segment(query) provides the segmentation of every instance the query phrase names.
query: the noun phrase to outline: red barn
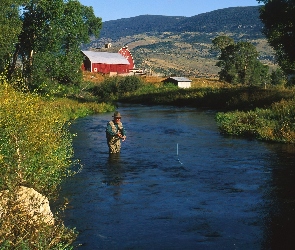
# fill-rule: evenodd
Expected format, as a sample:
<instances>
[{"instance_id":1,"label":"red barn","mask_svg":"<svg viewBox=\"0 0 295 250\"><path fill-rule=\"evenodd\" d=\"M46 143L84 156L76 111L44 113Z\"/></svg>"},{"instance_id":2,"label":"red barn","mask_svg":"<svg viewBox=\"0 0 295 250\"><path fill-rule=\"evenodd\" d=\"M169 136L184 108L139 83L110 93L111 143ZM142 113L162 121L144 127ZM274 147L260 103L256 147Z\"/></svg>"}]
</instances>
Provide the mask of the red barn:
<instances>
[{"instance_id":1,"label":"red barn","mask_svg":"<svg viewBox=\"0 0 295 250\"><path fill-rule=\"evenodd\" d=\"M131 70L135 68L133 57L131 53L128 49L129 48L125 47L122 48L117 52L122 55L128 60L129 64L129 70Z\"/></svg>"},{"instance_id":2,"label":"red barn","mask_svg":"<svg viewBox=\"0 0 295 250\"><path fill-rule=\"evenodd\" d=\"M118 74L124 74L129 73L130 65L129 61L122 55L119 53L100 52L90 51L82 51L84 58L83 62L82 69L85 70L92 72L98 72L108 74L112 72L114 72Z\"/></svg>"}]
</instances>

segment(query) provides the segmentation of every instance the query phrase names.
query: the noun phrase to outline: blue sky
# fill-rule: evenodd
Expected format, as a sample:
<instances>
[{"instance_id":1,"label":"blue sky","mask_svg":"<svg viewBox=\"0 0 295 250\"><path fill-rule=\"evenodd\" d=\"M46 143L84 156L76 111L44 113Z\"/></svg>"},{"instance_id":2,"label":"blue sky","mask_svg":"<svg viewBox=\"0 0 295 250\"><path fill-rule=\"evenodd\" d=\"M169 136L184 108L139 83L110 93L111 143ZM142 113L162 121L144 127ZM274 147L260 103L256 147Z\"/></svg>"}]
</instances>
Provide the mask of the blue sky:
<instances>
[{"instance_id":1,"label":"blue sky","mask_svg":"<svg viewBox=\"0 0 295 250\"><path fill-rule=\"evenodd\" d=\"M154 15L177 16L184 16L188 17L203 13L208 12L215 10L229 7L246 6L257 6L258 2L255 0L124 0L126 1L118 0L80 0L80 3L87 6L92 6L94 9L95 15L102 18L102 21L116 20L122 18L126 18L138 16L147 14Z\"/></svg>"}]
</instances>

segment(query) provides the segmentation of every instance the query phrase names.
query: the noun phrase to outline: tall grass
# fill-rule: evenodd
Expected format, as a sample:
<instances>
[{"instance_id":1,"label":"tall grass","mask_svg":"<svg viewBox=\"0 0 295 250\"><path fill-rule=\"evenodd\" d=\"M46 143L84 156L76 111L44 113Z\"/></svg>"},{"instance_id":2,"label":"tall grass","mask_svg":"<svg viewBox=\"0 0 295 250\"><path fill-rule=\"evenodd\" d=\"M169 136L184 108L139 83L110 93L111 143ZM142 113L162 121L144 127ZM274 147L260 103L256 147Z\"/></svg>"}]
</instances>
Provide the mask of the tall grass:
<instances>
[{"instance_id":1,"label":"tall grass","mask_svg":"<svg viewBox=\"0 0 295 250\"><path fill-rule=\"evenodd\" d=\"M114 110L110 104L82 103L64 98L58 99L45 99L35 94L22 93L15 90L4 80L0 78L0 189L2 202L8 199L6 212L0 212L0 249L67 249L75 237L75 232L64 227L62 222L57 219L55 226L50 226L43 223L31 223L29 217L18 209L18 204L15 203L15 191L20 186L33 188L50 199L55 199L60 183L66 178L76 173L70 168L76 163L72 161L73 152L72 143L72 136L68 129L70 120L93 113ZM4 208L0 206L0 210Z\"/></svg>"},{"instance_id":2,"label":"tall grass","mask_svg":"<svg viewBox=\"0 0 295 250\"><path fill-rule=\"evenodd\" d=\"M117 97L121 102L125 102L147 104L153 104L185 106L189 106L199 108L211 109L227 111L232 110L252 110L256 107L262 108L267 107L273 103L285 99L290 99L294 96L294 92L291 90L272 88L267 89L256 87L235 86L226 84L218 84L214 82L205 82L201 81L193 84L193 88L183 89L170 85L167 86L160 83L153 84L151 83L146 83L136 90L128 95L124 95Z\"/></svg>"},{"instance_id":3,"label":"tall grass","mask_svg":"<svg viewBox=\"0 0 295 250\"><path fill-rule=\"evenodd\" d=\"M239 111L230 112L224 113L218 113L216 118L221 132L227 134L254 138L266 141L282 142L287 143L295 143L295 99L287 101L285 100L272 104L269 108L263 109L256 109L252 111L243 112Z\"/></svg>"}]
</instances>

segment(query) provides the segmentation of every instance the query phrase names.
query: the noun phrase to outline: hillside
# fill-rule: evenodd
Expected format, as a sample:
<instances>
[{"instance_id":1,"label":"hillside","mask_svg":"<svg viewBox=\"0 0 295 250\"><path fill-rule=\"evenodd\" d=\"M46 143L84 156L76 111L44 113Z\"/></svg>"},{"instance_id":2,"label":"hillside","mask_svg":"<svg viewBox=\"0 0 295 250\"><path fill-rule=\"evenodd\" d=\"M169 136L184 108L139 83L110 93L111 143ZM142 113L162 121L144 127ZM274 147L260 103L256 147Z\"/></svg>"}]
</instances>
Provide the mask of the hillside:
<instances>
[{"instance_id":1,"label":"hillside","mask_svg":"<svg viewBox=\"0 0 295 250\"><path fill-rule=\"evenodd\" d=\"M261 30L263 26L259 18L259 7L255 6L256 7L235 7L218 10L190 17L172 16L144 15L135 17L119 19L117 20L104 22L101 32L101 37L104 38L117 39L121 37L137 35L142 33L171 32L200 32L204 33L217 32L234 32L248 34L250 38L262 37Z\"/></svg>"},{"instance_id":2,"label":"hillside","mask_svg":"<svg viewBox=\"0 0 295 250\"><path fill-rule=\"evenodd\" d=\"M216 76L219 70L215 65L217 57L210 52L212 39L220 35L227 35L231 37L236 41L240 40L252 42L260 53L260 58L263 63L268 64L273 68L273 53L261 31L263 26L259 18L259 7L236 7L223 9L197 15L192 17L172 16L144 15L140 16L109 21L103 23L103 29L101 30L100 39L92 41L86 48L91 49L101 47L108 42L112 43L113 49L127 45L133 55L136 67L144 69L155 74L193 76L197 77L204 76L209 77Z\"/></svg>"},{"instance_id":3,"label":"hillside","mask_svg":"<svg viewBox=\"0 0 295 250\"><path fill-rule=\"evenodd\" d=\"M172 31L178 24L180 20L185 20L187 17L174 17L170 16L150 15L143 15L141 16L133 17L129 18L125 18L112 21L108 21L103 23L103 27L100 34L101 38L109 38L114 40L123 37L136 35L144 33L152 33L159 32Z\"/></svg>"}]
</instances>

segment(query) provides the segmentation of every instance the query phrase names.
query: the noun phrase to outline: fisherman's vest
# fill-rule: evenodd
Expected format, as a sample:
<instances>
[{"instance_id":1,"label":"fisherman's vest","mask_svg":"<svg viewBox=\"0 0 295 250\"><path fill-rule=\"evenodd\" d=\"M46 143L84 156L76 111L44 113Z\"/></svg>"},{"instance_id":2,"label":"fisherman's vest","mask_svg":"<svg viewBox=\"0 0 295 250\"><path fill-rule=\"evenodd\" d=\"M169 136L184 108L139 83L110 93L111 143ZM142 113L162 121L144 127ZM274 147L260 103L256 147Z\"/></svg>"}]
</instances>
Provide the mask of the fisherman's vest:
<instances>
[{"instance_id":1,"label":"fisherman's vest","mask_svg":"<svg viewBox=\"0 0 295 250\"><path fill-rule=\"evenodd\" d=\"M118 127L118 130L114 122L112 121L109 122L109 123L112 129L112 132L116 134L118 131L122 131L123 127L122 123L120 122L117 123ZM107 133L106 134L107 138L110 139L113 137L114 136L112 136Z\"/></svg>"}]
</instances>

